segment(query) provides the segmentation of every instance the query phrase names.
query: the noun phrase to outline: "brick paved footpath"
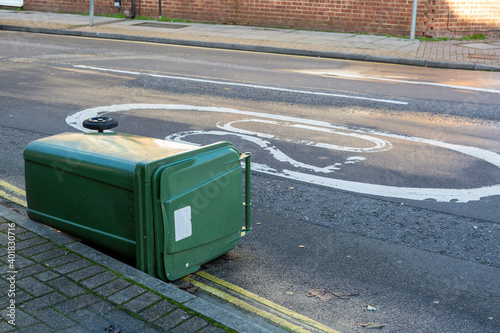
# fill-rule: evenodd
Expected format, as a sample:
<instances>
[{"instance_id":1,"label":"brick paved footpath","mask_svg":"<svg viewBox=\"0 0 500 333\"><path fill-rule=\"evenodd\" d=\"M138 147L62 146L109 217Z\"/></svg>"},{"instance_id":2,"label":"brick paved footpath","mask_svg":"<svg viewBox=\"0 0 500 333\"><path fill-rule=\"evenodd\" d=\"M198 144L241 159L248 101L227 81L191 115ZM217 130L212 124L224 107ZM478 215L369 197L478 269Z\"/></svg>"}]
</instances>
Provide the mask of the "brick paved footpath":
<instances>
[{"instance_id":1,"label":"brick paved footpath","mask_svg":"<svg viewBox=\"0 0 500 333\"><path fill-rule=\"evenodd\" d=\"M157 23L162 28L139 25L152 21L132 20L98 16L94 17L94 27L89 27L89 18L81 15L44 12L3 10L0 14L0 30L26 31L89 37L185 45L286 54L304 55L335 58L433 67L500 71L500 35L487 36L485 40L437 40L421 42L392 37L287 29L263 28L247 26L219 25L192 23L182 23L181 29L168 29L169 23ZM22 41L23 34L12 34L11 37Z\"/></svg>"},{"instance_id":2,"label":"brick paved footpath","mask_svg":"<svg viewBox=\"0 0 500 333\"><path fill-rule=\"evenodd\" d=\"M2 319L0 323L0 332L31 332L35 333L50 332L116 332L200 332L205 333L234 332L226 327L198 314L184 306L131 280L124 277L111 269L85 258L70 249L77 243L65 236L61 237L64 244L58 244L5 219L0 216L0 243L2 247L0 259L0 312ZM15 273L11 274L8 251L9 241L15 241ZM15 326L9 325L9 305L11 300L15 300ZM10 293L11 285L15 291L15 295ZM15 281L8 278L15 277Z\"/></svg>"}]
</instances>

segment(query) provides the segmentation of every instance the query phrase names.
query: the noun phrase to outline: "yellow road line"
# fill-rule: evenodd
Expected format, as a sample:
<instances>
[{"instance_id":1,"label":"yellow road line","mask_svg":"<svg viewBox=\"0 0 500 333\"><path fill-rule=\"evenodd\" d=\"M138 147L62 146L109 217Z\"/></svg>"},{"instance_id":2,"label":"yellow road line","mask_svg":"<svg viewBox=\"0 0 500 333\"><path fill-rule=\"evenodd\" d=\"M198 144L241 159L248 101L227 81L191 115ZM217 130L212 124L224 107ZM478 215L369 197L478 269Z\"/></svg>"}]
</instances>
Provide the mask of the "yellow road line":
<instances>
[{"instance_id":1,"label":"yellow road line","mask_svg":"<svg viewBox=\"0 0 500 333\"><path fill-rule=\"evenodd\" d=\"M259 309L239 299L221 291L200 282L187 277L183 278L183 280L188 282L199 288L216 296L239 307L256 314L262 317L280 325L285 328L293 330L293 332L304 333L311 333L311 332L293 324L277 316L265 311Z\"/></svg>"},{"instance_id":2,"label":"yellow road line","mask_svg":"<svg viewBox=\"0 0 500 333\"><path fill-rule=\"evenodd\" d=\"M23 190L11 184L4 181L0 180L0 187L4 187L3 188L20 196L25 198L27 193ZM2 197L15 203L22 206L27 207L27 202L12 195L2 190L0 190L0 197Z\"/></svg>"},{"instance_id":3,"label":"yellow road line","mask_svg":"<svg viewBox=\"0 0 500 333\"><path fill-rule=\"evenodd\" d=\"M0 191L0 197L4 197L4 198L22 206L27 207L27 202L23 200L17 198L1 190Z\"/></svg>"},{"instance_id":4,"label":"yellow road line","mask_svg":"<svg viewBox=\"0 0 500 333\"><path fill-rule=\"evenodd\" d=\"M197 275L236 292L240 294L258 302L276 310L316 328L329 333L341 333L337 331L328 327L305 316L299 314L284 307L274 303L262 297L248 291L242 288L202 271L199 271L195 273Z\"/></svg>"},{"instance_id":5,"label":"yellow road line","mask_svg":"<svg viewBox=\"0 0 500 333\"><path fill-rule=\"evenodd\" d=\"M0 180L0 187L4 187L4 188L13 192L21 196L26 196L26 192L23 190L4 181Z\"/></svg>"}]
</instances>

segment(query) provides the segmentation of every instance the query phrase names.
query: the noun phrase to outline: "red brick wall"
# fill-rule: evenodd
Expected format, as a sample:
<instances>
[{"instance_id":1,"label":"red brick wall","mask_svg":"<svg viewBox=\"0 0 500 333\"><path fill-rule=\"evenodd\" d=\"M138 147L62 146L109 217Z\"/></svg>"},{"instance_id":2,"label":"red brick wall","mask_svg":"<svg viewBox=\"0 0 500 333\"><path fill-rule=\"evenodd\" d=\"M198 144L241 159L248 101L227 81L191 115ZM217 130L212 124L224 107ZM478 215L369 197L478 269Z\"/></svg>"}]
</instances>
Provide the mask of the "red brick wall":
<instances>
[{"instance_id":1,"label":"red brick wall","mask_svg":"<svg viewBox=\"0 0 500 333\"><path fill-rule=\"evenodd\" d=\"M307 0L303 1L291 0L173 0L165 2L162 8L162 15L168 17L187 19L195 21L264 26L313 29L333 31L350 31L380 33L400 33L409 29L411 17L411 0L346 1L322 0ZM141 15L153 15L157 9L153 6L150 13L146 8L141 9ZM145 2L151 2L148 0L141 0Z\"/></svg>"},{"instance_id":2,"label":"red brick wall","mask_svg":"<svg viewBox=\"0 0 500 333\"><path fill-rule=\"evenodd\" d=\"M374 34L409 35L413 0L375 0L369 1L353 0L181 0L162 0L162 16L170 18L187 19L198 22L233 24L273 27L309 29L329 31L370 33ZM496 35L500 29L500 0L418 0L417 36L458 36L477 33L488 30L497 30ZM89 0L25 0L24 9L29 10L81 13L89 11ZM123 0L121 9L114 8L114 0L95 0L95 14L114 14L121 12L128 16L131 14L131 0ZM159 13L157 0L136 0L135 14L157 18Z\"/></svg>"},{"instance_id":3,"label":"red brick wall","mask_svg":"<svg viewBox=\"0 0 500 333\"><path fill-rule=\"evenodd\" d=\"M492 34L499 35L500 25L500 1L496 0L426 0L425 10L423 11L425 23L424 30L426 33L435 37L440 36L454 36L468 35L478 33L485 33L489 30L498 30L489 32Z\"/></svg>"},{"instance_id":4,"label":"red brick wall","mask_svg":"<svg viewBox=\"0 0 500 333\"><path fill-rule=\"evenodd\" d=\"M24 0L23 10L30 10L51 12L74 13L89 13L90 1L88 0ZM114 7L114 0L94 0L94 13L97 15L101 15L123 13L126 15L131 11L131 0L122 0L122 7L120 8Z\"/></svg>"}]
</instances>

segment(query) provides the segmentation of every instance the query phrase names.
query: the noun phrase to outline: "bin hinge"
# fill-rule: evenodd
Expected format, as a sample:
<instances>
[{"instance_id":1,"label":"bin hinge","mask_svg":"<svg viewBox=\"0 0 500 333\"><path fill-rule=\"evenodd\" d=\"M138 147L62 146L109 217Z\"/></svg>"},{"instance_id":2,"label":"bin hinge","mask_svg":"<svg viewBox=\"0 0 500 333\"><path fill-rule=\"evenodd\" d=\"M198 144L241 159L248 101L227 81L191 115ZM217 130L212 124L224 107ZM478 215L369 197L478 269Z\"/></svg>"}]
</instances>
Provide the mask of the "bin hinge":
<instances>
[{"instance_id":1,"label":"bin hinge","mask_svg":"<svg viewBox=\"0 0 500 333\"><path fill-rule=\"evenodd\" d=\"M250 192L251 184L250 180L251 162L251 153L247 152L240 155L240 160L245 160L245 200L243 204L245 208L245 225L242 229L241 235L242 237L251 231L251 199Z\"/></svg>"}]
</instances>

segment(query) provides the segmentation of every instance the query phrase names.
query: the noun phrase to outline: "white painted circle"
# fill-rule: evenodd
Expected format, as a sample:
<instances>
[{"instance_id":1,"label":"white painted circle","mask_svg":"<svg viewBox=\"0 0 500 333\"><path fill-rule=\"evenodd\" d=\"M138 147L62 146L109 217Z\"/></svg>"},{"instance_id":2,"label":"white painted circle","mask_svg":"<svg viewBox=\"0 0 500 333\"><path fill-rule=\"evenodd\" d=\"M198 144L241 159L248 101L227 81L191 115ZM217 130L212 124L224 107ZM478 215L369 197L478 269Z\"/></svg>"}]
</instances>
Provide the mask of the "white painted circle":
<instances>
[{"instance_id":1,"label":"white painted circle","mask_svg":"<svg viewBox=\"0 0 500 333\"><path fill-rule=\"evenodd\" d=\"M479 148L448 143L436 140L375 131L361 128L356 129L321 121L247 111L229 108L209 107L203 107L187 105L165 104L120 104L87 109L74 113L66 118L66 122L71 126L81 131L90 132L81 125L84 119L114 112L148 109L163 110L181 110L205 112L238 114L247 117L255 117L297 124L305 128L310 127L317 127L332 130L346 131L358 134L403 140L425 144L447 149L480 159L500 168L500 154ZM500 195L500 184L469 189L447 189L402 187L381 185L341 180L289 170L277 171L266 165L252 162L252 170L281 177L320 185L352 192L380 196L414 200L423 200L430 199L442 202L466 202L478 200L485 197ZM267 145L262 139L251 135L245 135L245 139L252 140L260 145ZM195 134L202 134L208 132L198 130ZM243 138L244 134L234 133ZM185 138L186 132L179 137ZM317 173L323 172L317 169ZM209 133L214 134L216 130Z\"/></svg>"}]
</instances>

